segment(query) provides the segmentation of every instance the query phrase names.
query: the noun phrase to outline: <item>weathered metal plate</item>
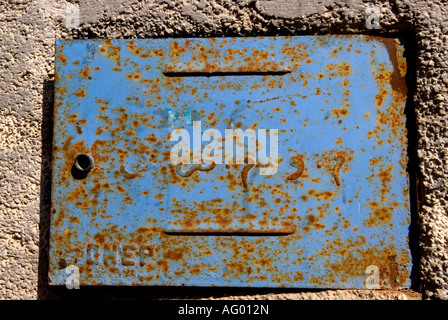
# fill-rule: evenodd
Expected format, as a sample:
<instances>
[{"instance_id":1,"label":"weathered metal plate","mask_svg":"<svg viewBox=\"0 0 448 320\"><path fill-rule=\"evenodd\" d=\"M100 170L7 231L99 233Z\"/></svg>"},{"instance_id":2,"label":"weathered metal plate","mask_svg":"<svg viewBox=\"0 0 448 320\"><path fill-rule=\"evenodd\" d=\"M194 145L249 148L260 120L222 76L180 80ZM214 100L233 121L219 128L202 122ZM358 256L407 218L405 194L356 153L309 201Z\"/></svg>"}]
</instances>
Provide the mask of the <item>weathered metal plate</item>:
<instances>
[{"instance_id":1,"label":"weathered metal plate","mask_svg":"<svg viewBox=\"0 0 448 320\"><path fill-rule=\"evenodd\" d=\"M379 288L409 288L411 262L407 236L410 222L407 168L407 146L404 109L406 100L406 64L402 43L394 39L358 35L200 39L103 40L57 41L56 64L50 274L51 284L65 284L67 265L79 267L81 285L171 285L335 288L365 288L371 270L379 271ZM208 129L215 129L212 141L222 148L222 161L185 165L173 165L170 152L179 142L170 140L173 130L184 128L191 138L192 161L206 155ZM253 129L256 135L243 143L247 151L253 141L260 143L237 163L238 147L226 148L225 129ZM261 164L263 147L269 156L278 148L278 169L272 156L270 165Z\"/></svg>"}]
</instances>

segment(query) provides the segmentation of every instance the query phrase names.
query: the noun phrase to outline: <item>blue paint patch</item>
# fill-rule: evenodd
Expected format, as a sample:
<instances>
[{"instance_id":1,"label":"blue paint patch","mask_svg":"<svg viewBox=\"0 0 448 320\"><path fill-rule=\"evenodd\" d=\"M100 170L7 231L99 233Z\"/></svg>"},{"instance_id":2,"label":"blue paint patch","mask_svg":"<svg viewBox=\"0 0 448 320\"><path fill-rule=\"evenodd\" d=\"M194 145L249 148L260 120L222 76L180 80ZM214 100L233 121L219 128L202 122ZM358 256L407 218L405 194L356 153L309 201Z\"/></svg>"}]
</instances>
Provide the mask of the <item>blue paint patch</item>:
<instances>
[{"instance_id":1,"label":"blue paint patch","mask_svg":"<svg viewBox=\"0 0 448 320\"><path fill-rule=\"evenodd\" d=\"M359 36L318 36L198 39L100 40L57 41L56 58L55 107L50 264L50 283L60 285L66 282L65 265L79 266L81 285L165 285L330 288L365 288L370 275L365 272L371 265L379 267L381 288L405 288L410 286L411 259L408 240L410 218L407 167L407 146L404 109L406 101L406 64L401 43L395 39ZM171 162L171 150L180 141L170 141L170 134L175 128L186 130L191 151L191 164L176 165ZM274 140L258 143L265 132L269 138L278 129L278 167L274 174L261 175L263 164L258 161L263 148L269 154ZM94 158L94 167L84 178L74 175L73 162L81 152ZM222 163L209 164L202 161L203 152L212 142L223 158ZM226 151L226 130L239 130L249 136ZM231 151L236 155L239 145L246 150L244 163L224 163L225 154ZM254 154L248 154L252 129L256 145ZM213 130L214 136L204 139L207 130ZM198 151L202 163L193 163L196 155ZM195 121L200 121L201 130L195 132Z\"/></svg>"}]
</instances>

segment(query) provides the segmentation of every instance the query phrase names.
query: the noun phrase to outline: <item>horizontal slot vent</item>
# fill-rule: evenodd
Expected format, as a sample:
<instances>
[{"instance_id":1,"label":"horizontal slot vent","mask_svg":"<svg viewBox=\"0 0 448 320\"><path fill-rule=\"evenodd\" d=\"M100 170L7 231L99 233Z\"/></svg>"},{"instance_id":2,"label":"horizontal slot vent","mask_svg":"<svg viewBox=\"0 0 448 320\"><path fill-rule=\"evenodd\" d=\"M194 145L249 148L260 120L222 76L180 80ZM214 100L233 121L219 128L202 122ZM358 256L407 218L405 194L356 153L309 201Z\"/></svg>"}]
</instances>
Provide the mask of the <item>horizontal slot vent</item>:
<instances>
[{"instance_id":1,"label":"horizontal slot vent","mask_svg":"<svg viewBox=\"0 0 448 320\"><path fill-rule=\"evenodd\" d=\"M290 71L254 71L250 72L164 72L163 75L167 77L215 77L236 76L281 76L292 72Z\"/></svg>"}]
</instances>

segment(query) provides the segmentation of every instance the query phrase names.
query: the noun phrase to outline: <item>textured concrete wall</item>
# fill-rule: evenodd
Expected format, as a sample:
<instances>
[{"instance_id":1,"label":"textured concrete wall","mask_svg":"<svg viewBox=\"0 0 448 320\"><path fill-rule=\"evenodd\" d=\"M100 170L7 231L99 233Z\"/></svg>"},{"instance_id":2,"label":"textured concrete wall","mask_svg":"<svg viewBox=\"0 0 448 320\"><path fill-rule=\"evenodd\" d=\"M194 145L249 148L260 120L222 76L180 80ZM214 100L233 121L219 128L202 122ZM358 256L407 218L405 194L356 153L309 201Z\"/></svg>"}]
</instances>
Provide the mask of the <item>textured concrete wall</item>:
<instances>
[{"instance_id":1,"label":"textured concrete wall","mask_svg":"<svg viewBox=\"0 0 448 320\"><path fill-rule=\"evenodd\" d=\"M392 30L407 30L415 40L415 88L412 88L415 111L415 117L409 114L411 136L410 155L418 155L418 162L411 162L411 172L420 172L412 182L419 182L418 214L412 216L415 272L414 291L421 292L424 299L448 299L448 189L448 117L448 24L447 15L448 4L444 1L419 1L405 0L379 1L288 0L270 1L246 0L97 0L60 1L56 0L3 0L0 4L0 273L0 299L18 299L96 297L130 298L135 297L159 298L180 297L220 297L270 299L390 299L419 298L419 293L411 292L346 291L342 290L310 292L303 291L255 289L250 290L171 288L158 289L146 288L83 288L76 290L48 287L47 265L49 226L49 205L52 123L52 107L55 39L176 37L191 36L237 36L388 32ZM366 29L366 8L373 3L381 10L380 31ZM79 28L76 19L66 15L71 5L79 8Z\"/></svg>"}]
</instances>

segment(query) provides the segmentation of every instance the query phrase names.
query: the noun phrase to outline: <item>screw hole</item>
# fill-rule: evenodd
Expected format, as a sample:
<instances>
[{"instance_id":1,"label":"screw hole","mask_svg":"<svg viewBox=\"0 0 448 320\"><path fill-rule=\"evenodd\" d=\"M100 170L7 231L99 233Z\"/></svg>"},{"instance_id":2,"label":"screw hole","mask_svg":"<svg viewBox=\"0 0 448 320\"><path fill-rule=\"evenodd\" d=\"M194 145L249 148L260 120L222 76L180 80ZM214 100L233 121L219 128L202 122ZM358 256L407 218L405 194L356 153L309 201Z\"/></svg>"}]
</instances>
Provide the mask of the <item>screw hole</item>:
<instances>
[{"instance_id":1,"label":"screw hole","mask_svg":"<svg viewBox=\"0 0 448 320\"><path fill-rule=\"evenodd\" d=\"M84 179L93 167L94 163L93 159L90 155L86 154L79 154L75 159L72 169L72 174L75 179Z\"/></svg>"}]
</instances>

